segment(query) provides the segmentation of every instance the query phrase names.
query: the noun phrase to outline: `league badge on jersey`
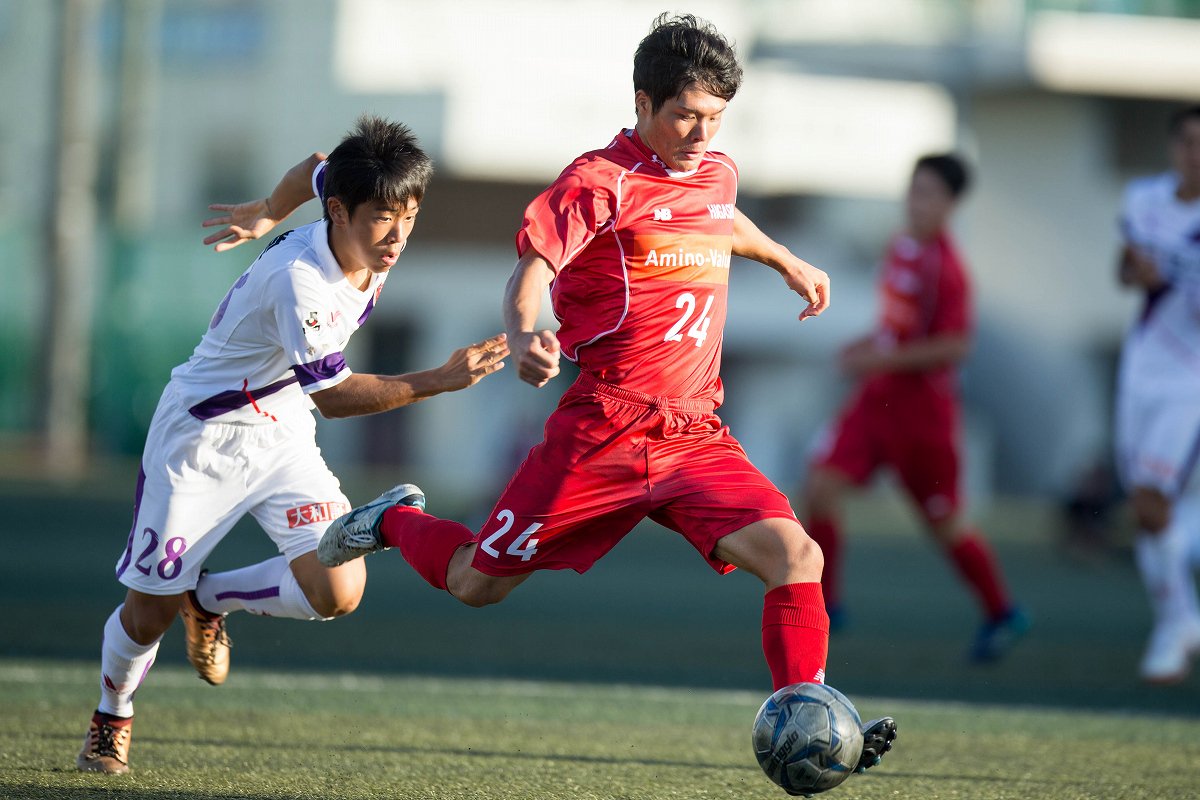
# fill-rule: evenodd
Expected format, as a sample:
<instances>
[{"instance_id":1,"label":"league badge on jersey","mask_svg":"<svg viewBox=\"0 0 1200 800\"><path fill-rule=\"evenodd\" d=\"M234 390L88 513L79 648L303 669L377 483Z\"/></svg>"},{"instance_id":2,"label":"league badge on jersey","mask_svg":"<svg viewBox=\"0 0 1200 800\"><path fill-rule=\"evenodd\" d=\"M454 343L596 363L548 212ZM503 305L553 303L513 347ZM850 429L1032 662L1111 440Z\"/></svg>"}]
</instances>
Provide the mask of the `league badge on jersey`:
<instances>
[{"instance_id":1,"label":"league badge on jersey","mask_svg":"<svg viewBox=\"0 0 1200 800\"><path fill-rule=\"evenodd\" d=\"M321 328L318 312L313 312L309 312L307 317L304 322L306 336L308 332L318 332Z\"/></svg>"}]
</instances>

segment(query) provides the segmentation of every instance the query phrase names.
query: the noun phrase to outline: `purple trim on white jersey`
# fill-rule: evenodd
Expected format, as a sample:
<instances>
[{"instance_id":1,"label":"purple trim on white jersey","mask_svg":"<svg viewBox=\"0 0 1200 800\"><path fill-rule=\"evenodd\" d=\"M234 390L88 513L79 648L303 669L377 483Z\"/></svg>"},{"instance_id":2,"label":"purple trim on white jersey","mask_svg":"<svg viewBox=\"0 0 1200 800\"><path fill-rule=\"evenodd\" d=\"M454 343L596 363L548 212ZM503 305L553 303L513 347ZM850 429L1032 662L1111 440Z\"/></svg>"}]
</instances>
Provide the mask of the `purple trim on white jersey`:
<instances>
[{"instance_id":1,"label":"purple trim on white jersey","mask_svg":"<svg viewBox=\"0 0 1200 800\"><path fill-rule=\"evenodd\" d=\"M1153 289L1147 289L1145 293L1145 300L1142 311L1137 323L1140 327L1148 324L1154 312L1156 307L1162 299L1166 297L1174 286L1170 282Z\"/></svg>"},{"instance_id":2,"label":"purple trim on white jersey","mask_svg":"<svg viewBox=\"0 0 1200 800\"><path fill-rule=\"evenodd\" d=\"M342 352L335 352L317 361L292 367L302 388L334 377L347 367Z\"/></svg>"},{"instance_id":3,"label":"purple trim on white jersey","mask_svg":"<svg viewBox=\"0 0 1200 800\"><path fill-rule=\"evenodd\" d=\"M316 199L323 204L324 200L325 171L328 161L322 161L314 170L312 177L312 185Z\"/></svg>"},{"instance_id":4,"label":"purple trim on white jersey","mask_svg":"<svg viewBox=\"0 0 1200 800\"><path fill-rule=\"evenodd\" d=\"M188 409L193 416L203 422L254 403L258 399L275 393L292 384L297 382L298 378L294 376L276 382L260 388L232 390L222 392L198 403Z\"/></svg>"},{"instance_id":5,"label":"purple trim on white jersey","mask_svg":"<svg viewBox=\"0 0 1200 800\"><path fill-rule=\"evenodd\" d=\"M280 586L275 586L253 591L229 591L216 593L214 598L218 601L222 601L228 599L255 600L276 597L280 596Z\"/></svg>"},{"instance_id":6,"label":"purple trim on white jersey","mask_svg":"<svg viewBox=\"0 0 1200 800\"><path fill-rule=\"evenodd\" d=\"M146 476L143 468L140 466L136 485L133 518L125 550L120 564L116 572L116 578L120 578L131 563L133 543L141 503L143 495Z\"/></svg>"},{"instance_id":7,"label":"purple trim on white jersey","mask_svg":"<svg viewBox=\"0 0 1200 800\"><path fill-rule=\"evenodd\" d=\"M360 327L365 323L375 307L375 302L378 295L378 290L372 296L362 314L358 320L358 324Z\"/></svg>"}]
</instances>

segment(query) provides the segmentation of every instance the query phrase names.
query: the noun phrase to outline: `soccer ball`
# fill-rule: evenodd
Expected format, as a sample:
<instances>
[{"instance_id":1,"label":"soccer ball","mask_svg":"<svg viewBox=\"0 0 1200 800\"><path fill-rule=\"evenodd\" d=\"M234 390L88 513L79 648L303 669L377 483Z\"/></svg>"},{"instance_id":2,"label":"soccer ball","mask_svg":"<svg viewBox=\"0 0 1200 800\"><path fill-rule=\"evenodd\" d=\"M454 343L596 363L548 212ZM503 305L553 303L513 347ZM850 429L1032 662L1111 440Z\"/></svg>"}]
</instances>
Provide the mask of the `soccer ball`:
<instances>
[{"instance_id":1,"label":"soccer ball","mask_svg":"<svg viewBox=\"0 0 1200 800\"><path fill-rule=\"evenodd\" d=\"M816 683L798 683L781 688L764 702L755 719L753 729L753 746L759 764L770 779L792 795L813 794L834 788L848 778L857 766L863 750L863 738L859 714L849 700L834 688Z\"/></svg>"}]
</instances>

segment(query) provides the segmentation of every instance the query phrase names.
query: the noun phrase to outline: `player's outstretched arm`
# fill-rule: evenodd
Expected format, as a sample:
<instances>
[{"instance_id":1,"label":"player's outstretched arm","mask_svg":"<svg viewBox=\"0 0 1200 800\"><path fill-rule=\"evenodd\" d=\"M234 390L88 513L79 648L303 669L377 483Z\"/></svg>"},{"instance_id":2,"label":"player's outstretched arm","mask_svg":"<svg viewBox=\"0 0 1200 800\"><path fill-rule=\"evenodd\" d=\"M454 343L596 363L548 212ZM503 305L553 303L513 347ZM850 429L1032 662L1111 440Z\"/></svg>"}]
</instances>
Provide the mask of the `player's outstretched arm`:
<instances>
[{"instance_id":1,"label":"player's outstretched arm","mask_svg":"<svg viewBox=\"0 0 1200 800\"><path fill-rule=\"evenodd\" d=\"M963 333L942 333L896 346L884 347L879 345L873 337L859 340L844 348L839 355L839 365L843 372L854 377L863 377L884 372L917 372L954 366L962 362L969 353L971 344L970 335Z\"/></svg>"},{"instance_id":2,"label":"player's outstretched arm","mask_svg":"<svg viewBox=\"0 0 1200 800\"><path fill-rule=\"evenodd\" d=\"M222 252L234 248L247 241L257 239L268 233L306 201L313 198L312 179L313 170L327 157L322 153L317 152L290 168L267 198L236 204L210 204L209 210L223 212L204 221L202 228L221 227L219 231L208 236L202 241L206 245L215 245L215 251Z\"/></svg>"},{"instance_id":3,"label":"player's outstretched arm","mask_svg":"<svg viewBox=\"0 0 1200 800\"><path fill-rule=\"evenodd\" d=\"M789 288L803 298L809 304L799 315L800 320L819 315L830 305L830 281L826 273L792 254L787 248L771 239L739 210L735 209L733 243L732 254L756 261L772 268L782 276Z\"/></svg>"},{"instance_id":4,"label":"player's outstretched arm","mask_svg":"<svg viewBox=\"0 0 1200 800\"><path fill-rule=\"evenodd\" d=\"M325 418L343 418L377 413L412 404L442 393L464 389L474 385L487 376L503 368L503 360L509 353L505 334L499 334L488 339L456 350L442 366L434 369L399 375L354 374L335 386L312 394L311 399Z\"/></svg>"},{"instance_id":5,"label":"player's outstretched arm","mask_svg":"<svg viewBox=\"0 0 1200 800\"><path fill-rule=\"evenodd\" d=\"M548 261L531 248L519 260L506 286L503 310L509 345L514 353L519 378L539 389L559 373L560 347L554 332L536 327L543 294L556 275Z\"/></svg>"}]
</instances>

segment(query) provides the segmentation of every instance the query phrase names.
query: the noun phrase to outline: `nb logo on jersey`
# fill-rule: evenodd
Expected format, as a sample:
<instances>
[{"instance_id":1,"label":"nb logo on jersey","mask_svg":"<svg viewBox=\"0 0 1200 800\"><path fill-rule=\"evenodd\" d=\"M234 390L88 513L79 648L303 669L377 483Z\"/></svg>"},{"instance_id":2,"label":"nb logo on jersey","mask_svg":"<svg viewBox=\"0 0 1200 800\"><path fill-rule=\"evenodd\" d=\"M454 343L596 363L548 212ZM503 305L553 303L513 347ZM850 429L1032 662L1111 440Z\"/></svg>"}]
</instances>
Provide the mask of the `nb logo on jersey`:
<instances>
[{"instance_id":1,"label":"nb logo on jersey","mask_svg":"<svg viewBox=\"0 0 1200 800\"><path fill-rule=\"evenodd\" d=\"M734 211L735 207L734 204L709 204L708 209L710 214L710 218L715 219L734 219L735 215Z\"/></svg>"},{"instance_id":2,"label":"nb logo on jersey","mask_svg":"<svg viewBox=\"0 0 1200 800\"><path fill-rule=\"evenodd\" d=\"M668 221L672 219L672 210L669 208L658 208L653 210L653 217L655 221Z\"/></svg>"}]
</instances>

